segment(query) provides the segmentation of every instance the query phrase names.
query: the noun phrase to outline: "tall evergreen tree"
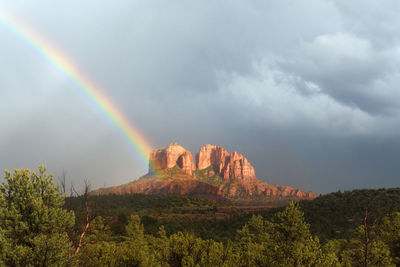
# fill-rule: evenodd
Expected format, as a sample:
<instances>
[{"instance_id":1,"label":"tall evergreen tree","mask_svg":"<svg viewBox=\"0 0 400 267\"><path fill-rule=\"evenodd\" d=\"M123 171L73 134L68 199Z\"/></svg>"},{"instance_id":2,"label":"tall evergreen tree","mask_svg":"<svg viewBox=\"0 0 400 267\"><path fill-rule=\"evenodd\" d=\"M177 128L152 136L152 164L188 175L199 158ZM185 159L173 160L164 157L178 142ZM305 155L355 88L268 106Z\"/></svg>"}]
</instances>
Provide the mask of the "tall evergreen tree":
<instances>
[{"instance_id":1,"label":"tall evergreen tree","mask_svg":"<svg viewBox=\"0 0 400 267\"><path fill-rule=\"evenodd\" d=\"M393 258L393 262L398 266L400 265L400 212L395 212L393 213L388 215L384 217L380 231L381 238L388 246L390 250L391 257Z\"/></svg>"},{"instance_id":2,"label":"tall evergreen tree","mask_svg":"<svg viewBox=\"0 0 400 267\"><path fill-rule=\"evenodd\" d=\"M66 231L66 227L72 227L74 223L74 214L63 209L64 200L65 196L61 194L53 182L53 176L46 174L45 166L39 166L39 173L25 169L16 170L12 173L6 170L5 173L5 182L0 184L0 262L2 261L9 266L61 266L70 265L72 246L68 238Z\"/></svg>"},{"instance_id":3,"label":"tall evergreen tree","mask_svg":"<svg viewBox=\"0 0 400 267\"><path fill-rule=\"evenodd\" d=\"M278 213L274 221L263 220L261 216L254 216L238 233L237 239L241 258L241 266L333 266L335 258L323 254L319 242L318 238L315 238L310 234L309 225L305 222L303 213L296 204L292 203L283 211Z\"/></svg>"}]
</instances>

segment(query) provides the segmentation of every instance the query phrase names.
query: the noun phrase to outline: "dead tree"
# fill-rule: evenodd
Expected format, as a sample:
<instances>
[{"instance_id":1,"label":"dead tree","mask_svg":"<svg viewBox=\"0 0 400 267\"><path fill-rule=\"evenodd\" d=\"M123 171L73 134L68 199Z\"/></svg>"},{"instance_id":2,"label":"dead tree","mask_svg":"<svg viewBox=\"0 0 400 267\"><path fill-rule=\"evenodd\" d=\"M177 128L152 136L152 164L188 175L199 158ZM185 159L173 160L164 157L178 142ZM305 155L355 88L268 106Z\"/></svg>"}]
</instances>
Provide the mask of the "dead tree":
<instances>
[{"instance_id":1,"label":"dead tree","mask_svg":"<svg viewBox=\"0 0 400 267\"><path fill-rule=\"evenodd\" d=\"M82 197L83 199L83 203L85 216L85 220L82 229L81 233L80 233L75 252L75 254L78 254L80 250L84 243L84 239L85 235L89 232L91 224L95 219L97 216L95 207L94 211L91 211L91 208L89 204L89 198L90 186L89 182L85 179L84 184L84 189ZM75 189L73 187L73 192L74 190L76 194L77 193Z\"/></svg>"},{"instance_id":2,"label":"dead tree","mask_svg":"<svg viewBox=\"0 0 400 267\"><path fill-rule=\"evenodd\" d=\"M71 183L69 189L69 194L65 207L68 210L73 210L73 206L74 198L78 199L76 200L82 199L83 217L82 215L83 222L81 228L78 230L77 228L73 229L67 229L68 235L75 245L76 248L74 254L78 254L81 248L84 244L84 239L85 235L89 232L92 222L96 219L98 210L97 209L97 201L93 202L93 198L89 196L91 186L89 182L85 179L82 193L78 192L75 187L71 180ZM67 172L63 169L61 176L62 177L58 177L59 189L65 196L67 191L67 178L66 180ZM76 215L80 214L78 212Z\"/></svg>"},{"instance_id":3,"label":"dead tree","mask_svg":"<svg viewBox=\"0 0 400 267\"><path fill-rule=\"evenodd\" d=\"M60 190L65 196L66 192L66 180L67 172L64 168L62 171L61 177L58 177L59 187Z\"/></svg>"}]
</instances>

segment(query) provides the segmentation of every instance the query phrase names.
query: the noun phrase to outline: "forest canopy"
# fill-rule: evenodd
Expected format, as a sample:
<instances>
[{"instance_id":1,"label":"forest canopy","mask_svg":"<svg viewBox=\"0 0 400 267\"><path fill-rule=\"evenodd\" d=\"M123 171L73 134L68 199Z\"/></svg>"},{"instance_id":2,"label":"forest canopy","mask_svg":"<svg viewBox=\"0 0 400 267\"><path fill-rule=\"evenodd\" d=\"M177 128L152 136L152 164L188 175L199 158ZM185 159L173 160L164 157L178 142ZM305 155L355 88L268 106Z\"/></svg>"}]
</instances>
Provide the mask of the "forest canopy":
<instances>
[{"instance_id":1,"label":"forest canopy","mask_svg":"<svg viewBox=\"0 0 400 267\"><path fill-rule=\"evenodd\" d=\"M37 172L26 169L5 172L4 181L0 186L0 265L11 266L377 266L395 266L400 264L400 214L397 206L388 200L400 195L398 190L361 190L349 192L328 194L311 201L290 204L278 209L256 210L242 214L237 210L229 208L226 204L182 196L154 196L136 195L91 197L88 188L79 196L66 198L65 188L55 183L53 176L46 173L46 168L40 165ZM223 236L204 235L208 229L212 232L225 231ZM202 223L204 230L195 231ZM386 207L378 212L377 205ZM230 216L220 216L223 210ZM330 231L340 231L337 236ZM331 224L326 224L326 220L331 220Z\"/></svg>"}]
</instances>

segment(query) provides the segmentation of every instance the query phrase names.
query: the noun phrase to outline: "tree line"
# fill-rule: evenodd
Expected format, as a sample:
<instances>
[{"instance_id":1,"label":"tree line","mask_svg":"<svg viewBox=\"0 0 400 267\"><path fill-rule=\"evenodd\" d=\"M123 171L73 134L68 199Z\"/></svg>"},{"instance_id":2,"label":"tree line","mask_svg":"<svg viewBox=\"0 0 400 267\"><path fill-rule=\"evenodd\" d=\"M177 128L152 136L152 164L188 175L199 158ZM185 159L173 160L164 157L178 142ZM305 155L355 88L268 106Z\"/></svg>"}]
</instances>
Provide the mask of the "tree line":
<instances>
[{"instance_id":1,"label":"tree line","mask_svg":"<svg viewBox=\"0 0 400 267\"><path fill-rule=\"evenodd\" d=\"M155 235L146 233L139 215L133 213L126 220L125 231L117 235L113 233L107 220L90 212L89 199L87 187L82 196L84 212L77 217L74 211L67 208L65 201L65 188L54 183L53 176L46 173L45 167L40 166L38 172L25 169L5 172L5 180L0 186L0 266L395 266L400 264L400 212L393 212L378 217L366 208L354 231L345 238L332 238L321 244L318 236L312 234L299 204L291 203L277 212L269 216L254 215L242 226L237 231L234 237L223 242L212 239L204 239L189 231L179 231L168 234L164 227L160 227Z\"/></svg>"}]
</instances>

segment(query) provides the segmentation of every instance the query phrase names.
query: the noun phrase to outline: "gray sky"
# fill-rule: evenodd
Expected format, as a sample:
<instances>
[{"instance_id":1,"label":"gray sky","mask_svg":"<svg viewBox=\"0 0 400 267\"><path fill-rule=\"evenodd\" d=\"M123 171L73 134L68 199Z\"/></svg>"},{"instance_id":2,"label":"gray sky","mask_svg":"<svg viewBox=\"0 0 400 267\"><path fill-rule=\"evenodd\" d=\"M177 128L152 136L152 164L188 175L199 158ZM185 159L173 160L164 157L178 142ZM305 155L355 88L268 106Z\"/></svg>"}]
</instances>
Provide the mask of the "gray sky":
<instances>
[{"instance_id":1,"label":"gray sky","mask_svg":"<svg viewBox=\"0 0 400 267\"><path fill-rule=\"evenodd\" d=\"M73 60L113 101L154 147L161 147L175 141L195 154L202 145L210 143L243 153L255 167L257 177L272 184L288 185L320 193L357 188L400 187L400 140L398 136L400 125L400 1L373 0L239 1L109 1L91 0L50 1L0 0L0 6L38 31ZM70 81L4 28L0 26L0 169L33 168L43 162L58 177L64 168L76 185L88 178L94 187L107 186L126 183L144 174L148 170L114 125Z\"/></svg>"}]
</instances>

